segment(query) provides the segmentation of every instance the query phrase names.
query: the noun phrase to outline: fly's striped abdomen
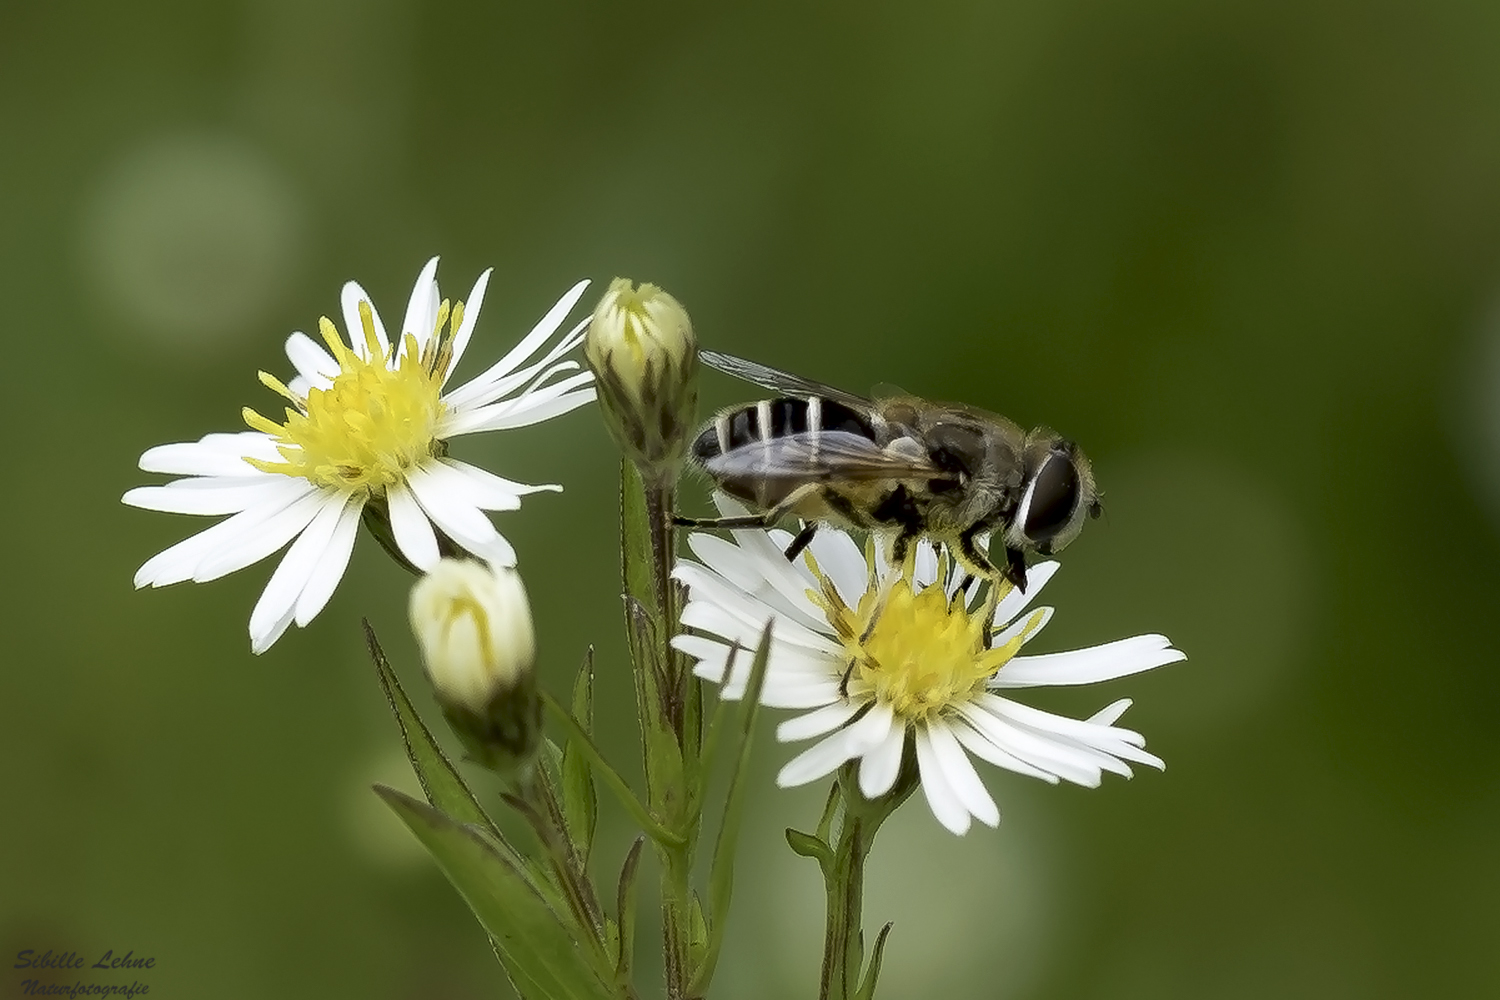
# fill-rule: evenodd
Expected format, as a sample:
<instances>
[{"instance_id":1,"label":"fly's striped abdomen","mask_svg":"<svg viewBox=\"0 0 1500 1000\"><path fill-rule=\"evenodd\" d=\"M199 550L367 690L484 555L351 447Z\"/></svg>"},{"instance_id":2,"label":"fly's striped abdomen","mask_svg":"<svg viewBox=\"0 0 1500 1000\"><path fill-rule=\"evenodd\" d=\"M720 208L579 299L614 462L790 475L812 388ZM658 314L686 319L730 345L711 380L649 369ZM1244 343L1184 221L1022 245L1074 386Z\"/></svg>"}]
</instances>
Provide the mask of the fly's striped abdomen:
<instances>
[{"instance_id":1,"label":"fly's striped abdomen","mask_svg":"<svg viewBox=\"0 0 1500 1000\"><path fill-rule=\"evenodd\" d=\"M855 434L875 442L876 432L872 417L842 403L814 396L777 398L722 412L699 435L692 445L692 453L699 463L706 465L721 456L765 442L794 435L811 436L833 431ZM772 509L809 481L805 476L722 476L715 474L719 489L760 509Z\"/></svg>"},{"instance_id":2,"label":"fly's striped abdomen","mask_svg":"<svg viewBox=\"0 0 1500 1000\"><path fill-rule=\"evenodd\" d=\"M701 462L756 442L793 434L839 431L853 433L875 441L875 431L870 418L843 404L815 397L807 398L785 397L761 402L722 413L699 434L692 447L694 456Z\"/></svg>"}]
</instances>

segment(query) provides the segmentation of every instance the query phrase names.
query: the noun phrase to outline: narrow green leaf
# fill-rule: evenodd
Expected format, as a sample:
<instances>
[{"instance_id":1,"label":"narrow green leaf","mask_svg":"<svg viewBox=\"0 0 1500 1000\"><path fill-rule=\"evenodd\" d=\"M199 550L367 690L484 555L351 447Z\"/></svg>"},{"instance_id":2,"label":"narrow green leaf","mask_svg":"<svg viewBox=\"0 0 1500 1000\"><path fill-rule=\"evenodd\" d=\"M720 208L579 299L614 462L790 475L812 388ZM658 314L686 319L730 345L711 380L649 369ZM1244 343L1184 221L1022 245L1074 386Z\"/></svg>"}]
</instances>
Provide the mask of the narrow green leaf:
<instances>
[{"instance_id":1,"label":"narrow green leaf","mask_svg":"<svg viewBox=\"0 0 1500 1000\"><path fill-rule=\"evenodd\" d=\"M828 796L816 830L816 835L826 846L832 838L832 826L840 805L845 801L842 792L842 777L830 783Z\"/></svg>"},{"instance_id":2,"label":"narrow green leaf","mask_svg":"<svg viewBox=\"0 0 1500 1000\"><path fill-rule=\"evenodd\" d=\"M893 924L888 921L881 929L877 936L869 965L856 994L856 1000L872 1000L881 968L886 941Z\"/></svg>"},{"instance_id":3,"label":"narrow green leaf","mask_svg":"<svg viewBox=\"0 0 1500 1000\"><path fill-rule=\"evenodd\" d=\"M534 992L525 994L528 1000L610 1000L621 995L605 981L613 977L613 969L602 974L591 966L589 950L579 942L584 931L546 904L524 873L502 856L472 825L459 824L436 809L379 784L374 788L426 847L492 938L506 961L507 972L530 983Z\"/></svg>"},{"instance_id":4,"label":"narrow green leaf","mask_svg":"<svg viewBox=\"0 0 1500 1000\"><path fill-rule=\"evenodd\" d=\"M513 991L518 997L530 1000L530 998L547 996L539 985L505 953L501 949L499 943L493 935L487 935L493 953L504 971Z\"/></svg>"},{"instance_id":5,"label":"narrow green leaf","mask_svg":"<svg viewBox=\"0 0 1500 1000\"><path fill-rule=\"evenodd\" d=\"M574 740L570 739L563 753L561 768L562 809L569 836L582 865L587 865L594 839L597 820L597 794L587 754ZM572 712L574 718L586 734L592 736L594 671L592 646L590 646L574 686Z\"/></svg>"},{"instance_id":6,"label":"narrow green leaf","mask_svg":"<svg viewBox=\"0 0 1500 1000\"><path fill-rule=\"evenodd\" d=\"M690 916L689 954L693 968L701 968L706 958L710 937L702 901L698 893L694 891L692 895Z\"/></svg>"},{"instance_id":7,"label":"narrow green leaf","mask_svg":"<svg viewBox=\"0 0 1500 1000\"><path fill-rule=\"evenodd\" d=\"M637 837L622 866L617 894L618 946L616 969L620 981L628 981L634 954L636 920L637 874L645 838Z\"/></svg>"},{"instance_id":8,"label":"narrow green leaf","mask_svg":"<svg viewBox=\"0 0 1500 1000\"><path fill-rule=\"evenodd\" d=\"M592 645L587 648L584 661L574 685L572 707L574 716L587 733L592 734L594 715L594 649Z\"/></svg>"},{"instance_id":9,"label":"narrow green leaf","mask_svg":"<svg viewBox=\"0 0 1500 1000\"><path fill-rule=\"evenodd\" d=\"M695 802L700 810L707 798L709 785L717 768L717 757L723 741L722 734L730 729L728 720L733 702L722 697L722 682L717 689L720 693L707 731L701 755ZM731 675L736 660L744 648L735 642L729 649L722 678L726 679Z\"/></svg>"},{"instance_id":10,"label":"narrow green leaf","mask_svg":"<svg viewBox=\"0 0 1500 1000\"><path fill-rule=\"evenodd\" d=\"M833 860L833 850L828 844L814 835L787 827L785 835L791 850L800 856L811 858L818 861L819 865L826 870Z\"/></svg>"},{"instance_id":11,"label":"narrow green leaf","mask_svg":"<svg viewBox=\"0 0 1500 1000\"><path fill-rule=\"evenodd\" d=\"M444 753L406 695L395 672L391 667L368 620L363 623L368 648L381 685L400 730L405 749L425 795L430 803L459 822L479 825L503 844L504 838L448 757Z\"/></svg>"},{"instance_id":12,"label":"narrow green leaf","mask_svg":"<svg viewBox=\"0 0 1500 1000\"><path fill-rule=\"evenodd\" d=\"M638 800L625 781L605 760L595 744L568 712L551 695L544 692L542 696L545 708L568 730L570 742L576 741L594 769L632 817L652 839L674 847L685 844L684 838L663 827Z\"/></svg>"},{"instance_id":13,"label":"narrow green leaf","mask_svg":"<svg viewBox=\"0 0 1500 1000\"><path fill-rule=\"evenodd\" d=\"M659 639L658 622L641 602L626 595L626 626L645 724L643 734L648 795L655 803L672 800L683 819L689 815L692 793L681 794L686 788L682 751L672 729L670 704L672 697Z\"/></svg>"},{"instance_id":14,"label":"narrow green leaf","mask_svg":"<svg viewBox=\"0 0 1500 1000\"><path fill-rule=\"evenodd\" d=\"M712 977L722 946L733 888L735 855L741 827L754 730L760 709L760 699L767 670L772 638L772 623L767 622L755 653L742 702L738 751L735 757L709 875L708 941L704 956L693 977L693 993L705 991Z\"/></svg>"}]
</instances>

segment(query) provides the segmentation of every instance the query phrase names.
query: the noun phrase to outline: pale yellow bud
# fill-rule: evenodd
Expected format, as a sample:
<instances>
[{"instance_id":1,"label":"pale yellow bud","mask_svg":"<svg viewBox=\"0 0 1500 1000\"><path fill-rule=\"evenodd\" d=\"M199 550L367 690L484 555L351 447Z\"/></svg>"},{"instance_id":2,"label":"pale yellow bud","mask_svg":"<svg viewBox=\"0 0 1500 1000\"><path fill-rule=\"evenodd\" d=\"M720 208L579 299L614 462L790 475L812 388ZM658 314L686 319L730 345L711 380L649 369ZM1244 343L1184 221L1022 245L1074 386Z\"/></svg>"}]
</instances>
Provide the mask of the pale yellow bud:
<instances>
[{"instance_id":1,"label":"pale yellow bud","mask_svg":"<svg viewBox=\"0 0 1500 1000\"><path fill-rule=\"evenodd\" d=\"M426 672L450 723L480 763L503 769L528 762L540 737L539 705L532 671L535 655L535 637L529 605L520 577L514 570L494 567L475 561L444 558L412 587L409 609L410 623L421 649Z\"/></svg>"},{"instance_id":2,"label":"pale yellow bud","mask_svg":"<svg viewBox=\"0 0 1500 1000\"><path fill-rule=\"evenodd\" d=\"M612 434L648 480L659 481L673 477L681 463L696 417L697 344L687 312L675 298L651 283L638 286L626 278L615 278L596 307L585 343L585 354L596 377L598 396Z\"/></svg>"}]
</instances>

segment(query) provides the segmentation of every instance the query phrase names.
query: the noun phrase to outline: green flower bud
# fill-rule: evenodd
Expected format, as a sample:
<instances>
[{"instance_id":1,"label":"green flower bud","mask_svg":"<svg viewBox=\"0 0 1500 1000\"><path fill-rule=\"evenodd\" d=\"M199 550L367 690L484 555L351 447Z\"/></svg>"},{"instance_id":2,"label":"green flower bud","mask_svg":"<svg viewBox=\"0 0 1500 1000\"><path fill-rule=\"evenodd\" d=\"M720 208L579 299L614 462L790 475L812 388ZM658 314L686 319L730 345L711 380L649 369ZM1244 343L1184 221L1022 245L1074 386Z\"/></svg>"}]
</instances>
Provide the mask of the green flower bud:
<instances>
[{"instance_id":1,"label":"green flower bud","mask_svg":"<svg viewBox=\"0 0 1500 1000\"><path fill-rule=\"evenodd\" d=\"M443 712L471 755L480 763L509 777L525 773L541 740L540 704L534 675L535 639L529 604L519 576L514 570L493 567L477 561L444 558L412 587L409 608L410 623L422 652L425 669Z\"/></svg>"},{"instance_id":2,"label":"green flower bud","mask_svg":"<svg viewBox=\"0 0 1500 1000\"><path fill-rule=\"evenodd\" d=\"M612 434L648 483L664 483L676 477L695 425L697 404L697 344L687 312L674 297L652 284L636 286L630 280L616 277L596 307L585 342L585 353L596 378L597 395Z\"/></svg>"}]
</instances>

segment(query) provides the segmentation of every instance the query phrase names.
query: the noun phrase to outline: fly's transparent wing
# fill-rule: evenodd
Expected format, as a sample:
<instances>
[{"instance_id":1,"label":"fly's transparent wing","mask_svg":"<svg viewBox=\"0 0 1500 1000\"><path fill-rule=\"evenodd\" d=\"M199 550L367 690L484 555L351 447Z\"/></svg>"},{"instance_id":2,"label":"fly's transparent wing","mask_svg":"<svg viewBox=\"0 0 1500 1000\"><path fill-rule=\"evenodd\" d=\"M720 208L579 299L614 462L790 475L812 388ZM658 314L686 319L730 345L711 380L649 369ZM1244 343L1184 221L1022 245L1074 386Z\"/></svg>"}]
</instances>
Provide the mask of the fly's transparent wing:
<instances>
[{"instance_id":1,"label":"fly's transparent wing","mask_svg":"<svg viewBox=\"0 0 1500 1000\"><path fill-rule=\"evenodd\" d=\"M870 409L870 399L837 388L737 357L712 351L700 350L699 357L704 364L735 377L789 396L805 397L814 396L838 401L862 411Z\"/></svg>"},{"instance_id":2,"label":"fly's transparent wing","mask_svg":"<svg viewBox=\"0 0 1500 1000\"><path fill-rule=\"evenodd\" d=\"M797 480L801 482L868 481L887 479L927 478L939 473L915 439L902 437L883 447L858 434L841 431L825 431L786 435L739 446L704 461L704 469L717 479Z\"/></svg>"}]
</instances>

